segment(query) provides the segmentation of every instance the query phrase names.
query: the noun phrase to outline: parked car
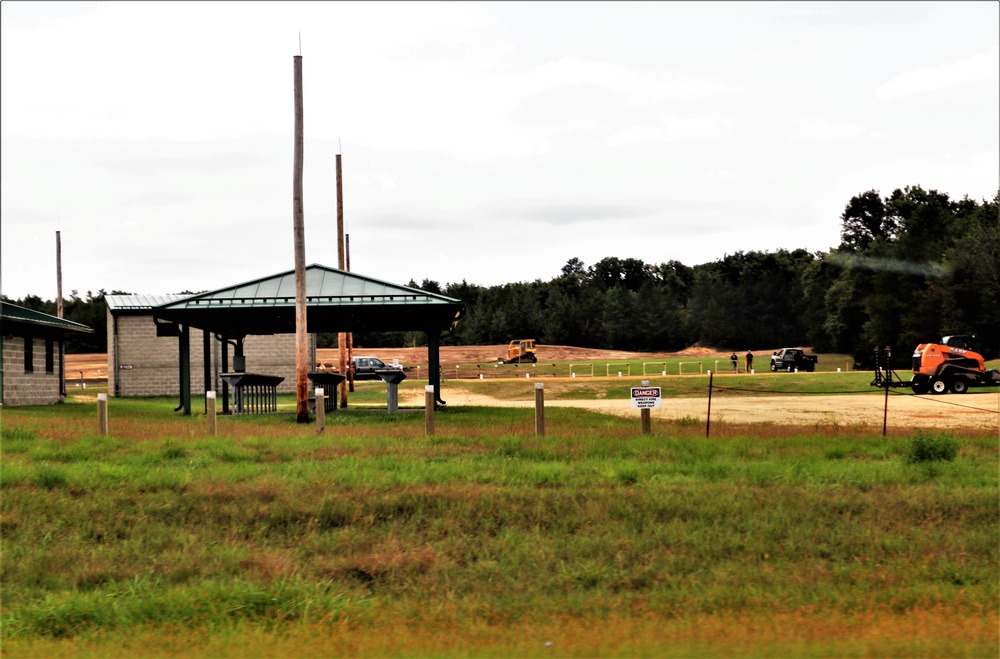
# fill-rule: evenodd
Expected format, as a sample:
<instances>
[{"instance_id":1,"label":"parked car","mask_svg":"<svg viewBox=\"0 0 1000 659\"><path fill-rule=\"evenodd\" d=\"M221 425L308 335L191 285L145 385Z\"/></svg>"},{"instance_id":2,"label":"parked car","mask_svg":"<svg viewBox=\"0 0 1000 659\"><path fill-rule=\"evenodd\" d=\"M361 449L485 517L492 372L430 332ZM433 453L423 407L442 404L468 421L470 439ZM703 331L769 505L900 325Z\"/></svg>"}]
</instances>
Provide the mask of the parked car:
<instances>
[{"instance_id":1,"label":"parked car","mask_svg":"<svg viewBox=\"0 0 1000 659\"><path fill-rule=\"evenodd\" d=\"M403 370L400 368L395 367L391 364L387 364L378 358L373 356L355 356L353 360L354 380L379 380L376 370Z\"/></svg>"}]
</instances>

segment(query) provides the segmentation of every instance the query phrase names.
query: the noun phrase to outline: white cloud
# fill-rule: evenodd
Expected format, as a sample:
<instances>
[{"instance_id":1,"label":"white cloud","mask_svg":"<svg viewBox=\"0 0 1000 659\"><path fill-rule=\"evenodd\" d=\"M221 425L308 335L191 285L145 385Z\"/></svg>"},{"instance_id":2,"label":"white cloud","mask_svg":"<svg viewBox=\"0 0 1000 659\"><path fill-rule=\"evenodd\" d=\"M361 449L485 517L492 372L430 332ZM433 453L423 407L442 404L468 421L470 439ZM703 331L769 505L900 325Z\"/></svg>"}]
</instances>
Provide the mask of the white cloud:
<instances>
[{"instance_id":1,"label":"white cloud","mask_svg":"<svg viewBox=\"0 0 1000 659\"><path fill-rule=\"evenodd\" d=\"M873 130L861 125L849 122L838 122L816 117L812 117L792 122L795 130L791 137L791 141L814 141L829 142L860 138L882 140L886 139L886 135L879 131Z\"/></svg>"},{"instance_id":2,"label":"white cloud","mask_svg":"<svg viewBox=\"0 0 1000 659\"><path fill-rule=\"evenodd\" d=\"M943 90L968 84L1000 82L1000 48L995 47L989 51L943 65L911 71L895 76L876 90L876 96L881 99L893 99L911 95Z\"/></svg>"}]
</instances>

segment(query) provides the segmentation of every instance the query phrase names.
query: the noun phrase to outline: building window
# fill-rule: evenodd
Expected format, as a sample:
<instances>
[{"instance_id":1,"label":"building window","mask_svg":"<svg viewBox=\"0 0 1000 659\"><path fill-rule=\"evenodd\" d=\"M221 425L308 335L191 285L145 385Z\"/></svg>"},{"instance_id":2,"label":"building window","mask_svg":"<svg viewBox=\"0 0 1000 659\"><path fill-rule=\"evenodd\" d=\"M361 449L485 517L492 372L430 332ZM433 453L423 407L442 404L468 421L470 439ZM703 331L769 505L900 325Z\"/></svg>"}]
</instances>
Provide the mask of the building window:
<instances>
[{"instance_id":1,"label":"building window","mask_svg":"<svg viewBox=\"0 0 1000 659\"><path fill-rule=\"evenodd\" d=\"M24 336L24 373L33 373L33 337L29 336Z\"/></svg>"},{"instance_id":2,"label":"building window","mask_svg":"<svg viewBox=\"0 0 1000 659\"><path fill-rule=\"evenodd\" d=\"M48 374L54 374L54 340L48 337L45 341L45 372Z\"/></svg>"}]
</instances>

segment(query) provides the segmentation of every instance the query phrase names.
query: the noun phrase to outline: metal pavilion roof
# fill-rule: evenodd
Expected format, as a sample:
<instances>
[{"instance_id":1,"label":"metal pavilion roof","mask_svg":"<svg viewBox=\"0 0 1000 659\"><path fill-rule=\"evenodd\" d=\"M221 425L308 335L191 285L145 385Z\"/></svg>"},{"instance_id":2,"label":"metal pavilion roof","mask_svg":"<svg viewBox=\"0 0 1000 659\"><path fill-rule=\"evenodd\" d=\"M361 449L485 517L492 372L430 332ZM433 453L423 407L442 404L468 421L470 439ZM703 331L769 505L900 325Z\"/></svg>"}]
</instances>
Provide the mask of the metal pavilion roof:
<instances>
[{"instance_id":1,"label":"metal pavilion roof","mask_svg":"<svg viewBox=\"0 0 1000 659\"><path fill-rule=\"evenodd\" d=\"M6 302L0 301L0 318L4 324L10 323L37 326L56 329L92 333L93 329L85 325L16 305Z\"/></svg>"},{"instance_id":2,"label":"metal pavilion roof","mask_svg":"<svg viewBox=\"0 0 1000 659\"><path fill-rule=\"evenodd\" d=\"M128 295L105 295L105 301L109 308L113 311L131 310L129 311L149 310L155 307L172 302L182 300L188 296L176 294L148 295L150 294L130 294Z\"/></svg>"},{"instance_id":3,"label":"metal pavilion roof","mask_svg":"<svg viewBox=\"0 0 1000 659\"><path fill-rule=\"evenodd\" d=\"M438 331L448 329L464 312L464 303L452 298L317 264L306 266L307 325L310 332L415 330ZM285 272L218 290L195 295L157 306L152 310L156 319L184 324L231 336L258 334L295 333L295 270Z\"/></svg>"}]
</instances>

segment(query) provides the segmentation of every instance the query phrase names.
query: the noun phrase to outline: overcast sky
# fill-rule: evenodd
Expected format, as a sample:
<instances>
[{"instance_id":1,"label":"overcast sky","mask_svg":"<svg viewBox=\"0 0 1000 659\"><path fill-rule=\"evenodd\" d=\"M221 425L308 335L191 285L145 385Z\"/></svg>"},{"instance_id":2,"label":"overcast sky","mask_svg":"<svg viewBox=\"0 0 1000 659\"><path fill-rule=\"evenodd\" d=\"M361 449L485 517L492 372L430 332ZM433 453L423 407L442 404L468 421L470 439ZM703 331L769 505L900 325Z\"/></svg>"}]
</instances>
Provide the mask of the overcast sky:
<instances>
[{"instance_id":1,"label":"overcast sky","mask_svg":"<svg viewBox=\"0 0 1000 659\"><path fill-rule=\"evenodd\" d=\"M598 2L402 3L182 2L38 3L6 0L0 4L0 183L2 231L2 294L56 298L55 233L61 231L63 290L168 293L216 289L293 269L293 55L303 54L305 150L304 179L306 262L337 267L335 155L343 153L344 205L353 271L396 283L425 280L490 285L554 278L573 256L590 266L606 256L697 265L737 252L803 248L823 252L839 244L840 215L852 195L916 185L978 200L993 197L1000 185L1000 10L998 2Z\"/></svg>"}]
</instances>

